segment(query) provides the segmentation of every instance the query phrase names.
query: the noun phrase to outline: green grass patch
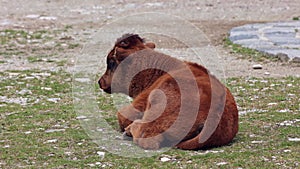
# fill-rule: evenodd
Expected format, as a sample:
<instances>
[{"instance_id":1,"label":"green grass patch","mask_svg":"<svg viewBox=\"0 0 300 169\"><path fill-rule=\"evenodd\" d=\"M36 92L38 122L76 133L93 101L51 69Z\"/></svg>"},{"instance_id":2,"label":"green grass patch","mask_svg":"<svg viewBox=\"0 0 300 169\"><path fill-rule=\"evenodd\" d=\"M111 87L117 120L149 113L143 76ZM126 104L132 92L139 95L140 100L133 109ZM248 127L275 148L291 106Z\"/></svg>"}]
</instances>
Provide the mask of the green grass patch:
<instances>
[{"instance_id":1,"label":"green grass patch","mask_svg":"<svg viewBox=\"0 0 300 169\"><path fill-rule=\"evenodd\" d=\"M28 62L32 63L39 62L56 62L53 60L49 59L49 56L30 56L28 57L27 58Z\"/></svg>"},{"instance_id":2,"label":"green grass patch","mask_svg":"<svg viewBox=\"0 0 300 169\"><path fill-rule=\"evenodd\" d=\"M299 17L293 17L292 20L297 21L299 20Z\"/></svg>"},{"instance_id":3,"label":"green grass patch","mask_svg":"<svg viewBox=\"0 0 300 169\"><path fill-rule=\"evenodd\" d=\"M272 56L269 55L258 51L257 50L244 47L238 44L234 44L227 36L223 41L223 43L225 47L230 49L231 51L231 53L240 54L240 56L239 58L243 59L247 59L251 61L260 62L265 62L274 61L272 62L280 61L280 59L276 57Z\"/></svg>"},{"instance_id":4,"label":"green grass patch","mask_svg":"<svg viewBox=\"0 0 300 169\"><path fill-rule=\"evenodd\" d=\"M60 66L65 66L67 64L67 60L62 60L55 63L57 64L55 65Z\"/></svg>"},{"instance_id":5,"label":"green grass patch","mask_svg":"<svg viewBox=\"0 0 300 169\"><path fill-rule=\"evenodd\" d=\"M272 78L233 78L227 79L227 84L235 97L241 111L244 115L240 116L240 129L238 135L230 145L207 150L191 151L186 151L174 149L152 157L146 158L131 159L112 154L104 150L90 139L84 131L79 122L73 107L72 86L71 75L62 71L58 72L31 70L29 71L18 71L0 72L0 152L0 168L295 168L299 167L299 142L290 141L291 138L300 138L299 128L300 122L296 119L300 119L299 95L300 78L290 77L278 79ZM100 94L98 88L97 103L105 120L116 129L118 125L115 116L116 109L110 95ZM162 156L171 159L166 162L161 161ZM104 158L98 155L98 151L105 152Z\"/></svg>"},{"instance_id":6,"label":"green grass patch","mask_svg":"<svg viewBox=\"0 0 300 169\"><path fill-rule=\"evenodd\" d=\"M68 48L70 49L74 49L80 46L81 45L77 43L75 44L68 44Z\"/></svg>"},{"instance_id":7,"label":"green grass patch","mask_svg":"<svg viewBox=\"0 0 300 169\"><path fill-rule=\"evenodd\" d=\"M26 44L30 41L28 40L34 40L51 39L48 35L49 32L45 31L47 30L40 30L32 32L27 31L23 30L6 29L1 31L0 32L0 43L1 45L8 44L12 43L12 41L17 41L17 43L22 44Z\"/></svg>"},{"instance_id":8,"label":"green grass patch","mask_svg":"<svg viewBox=\"0 0 300 169\"><path fill-rule=\"evenodd\" d=\"M43 62L43 59L39 57L35 56L30 56L26 59L31 63L38 62Z\"/></svg>"}]
</instances>

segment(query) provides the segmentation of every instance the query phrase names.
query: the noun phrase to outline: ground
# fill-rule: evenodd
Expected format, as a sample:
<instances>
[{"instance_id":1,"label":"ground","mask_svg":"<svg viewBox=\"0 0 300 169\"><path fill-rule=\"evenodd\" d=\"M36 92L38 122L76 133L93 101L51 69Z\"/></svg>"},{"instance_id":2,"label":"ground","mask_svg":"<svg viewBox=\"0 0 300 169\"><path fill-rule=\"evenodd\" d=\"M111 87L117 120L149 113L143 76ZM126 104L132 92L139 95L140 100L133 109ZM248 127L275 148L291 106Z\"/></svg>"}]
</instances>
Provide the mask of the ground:
<instances>
[{"instance_id":1,"label":"ground","mask_svg":"<svg viewBox=\"0 0 300 169\"><path fill-rule=\"evenodd\" d=\"M89 36L92 32L96 31L103 25L124 16L144 12L163 12L178 16L191 22L201 29L209 38L218 51L224 62L225 71L226 77L239 76L251 76L260 77L265 76L265 72L269 72L271 77L279 77L296 74L294 72L300 72L300 68L280 63L263 63L263 70L252 70L253 62L243 59L237 59L236 54L232 54L228 49L223 47L222 42L228 32L232 27L250 23L274 21L289 21L298 16L299 3L294 0L289 0L284 2L278 1L275 2L270 0L264 1L257 0L246 3L242 1L232 0L224 2L218 1L211 2L209 1L183 1L156 1L149 3L141 1L129 1L121 0L112 2L104 1L87 1L89 2L73 1L68 2L62 1L49 1L45 2L31 1L23 1L20 8L17 1L5 1L1 1L0 24L2 30L7 29L42 30L52 30L70 28L67 35L62 34L57 36L69 36L73 38L75 42L82 45L88 42ZM35 64L22 64L26 58L20 57L11 61L11 65L2 64L1 69L24 69L38 66ZM58 54L57 58L61 60L63 58L72 64L72 60L79 49L73 50L66 54ZM45 65L40 65L39 68L45 68Z\"/></svg>"},{"instance_id":2,"label":"ground","mask_svg":"<svg viewBox=\"0 0 300 169\"><path fill-rule=\"evenodd\" d=\"M75 0L71 1L36 1L26 0L21 2L14 0L1 0L0 5L0 87L0 168L21 168L28 167L35 168L87 168L92 167L123 168L139 168L147 166L149 168L220 168L295 168L299 167L299 101L299 65L282 62L267 58L260 58L260 54L244 49L235 50L225 39L228 32L232 27L250 23L278 21L291 21L299 16L300 3L295 0L276 1L270 0L239 1L235 0L219 1L160 1L156 0L150 2L133 0L99 1L94 0L86 1ZM182 151L173 149L167 152L152 157L134 160L114 155L97 145L87 136L79 122L88 118L74 113L72 87L74 66L81 55L86 43L90 45L93 34L99 30L102 26L118 18L141 12L163 12L181 17L194 24L204 32L218 52L227 78L226 84L231 90L237 101L241 115L240 126L240 131L234 142L229 146L203 151ZM106 121L113 126L117 126L114 114L116 110L108 95L102 95L97 88L98 97L97 101ZM255 70L251 67L257 63L262 64L263 69ZM76 79L83 82L87 79Z\"/></svg>"}]
</instances>

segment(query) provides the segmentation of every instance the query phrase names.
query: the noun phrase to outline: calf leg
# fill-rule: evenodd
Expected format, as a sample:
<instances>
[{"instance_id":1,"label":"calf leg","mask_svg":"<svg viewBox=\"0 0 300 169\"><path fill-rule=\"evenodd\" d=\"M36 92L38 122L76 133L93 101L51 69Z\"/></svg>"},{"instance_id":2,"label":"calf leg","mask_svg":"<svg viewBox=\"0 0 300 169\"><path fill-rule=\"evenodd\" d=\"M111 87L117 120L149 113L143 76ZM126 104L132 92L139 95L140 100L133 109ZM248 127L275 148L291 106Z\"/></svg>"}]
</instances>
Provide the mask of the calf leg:
<instances>
[{"instance_id":1,"label":"calf leg","mask_svg":"<svg viewBox=\"0 0 300 169\"><path fill-rule=\"evenodd\" d=\"M162 141L163 143L163 138L162 134L158 133L158 134L153 131L153 127L149 126L150 124L147 122L142 121L144 120L136 120L126 128L124 134L125 132L127 136L132 136L133 138L134 143L138 144L141 147L145 149L159 149L161 146Z\"/></svg>"},{"instance_id":2,"label":"calf leg","mask_svg":"<svg viewBox=\"0 0 300 169\"><path fill-rule=\"evenodd\" d=\"M117 114L119 125L122 132L124 132L126 127L130 125L133 121L137 119L141 119L143 117L143 113L136 109L131 105L127 106L121 109Z\"/></svg>"}]
</instances>

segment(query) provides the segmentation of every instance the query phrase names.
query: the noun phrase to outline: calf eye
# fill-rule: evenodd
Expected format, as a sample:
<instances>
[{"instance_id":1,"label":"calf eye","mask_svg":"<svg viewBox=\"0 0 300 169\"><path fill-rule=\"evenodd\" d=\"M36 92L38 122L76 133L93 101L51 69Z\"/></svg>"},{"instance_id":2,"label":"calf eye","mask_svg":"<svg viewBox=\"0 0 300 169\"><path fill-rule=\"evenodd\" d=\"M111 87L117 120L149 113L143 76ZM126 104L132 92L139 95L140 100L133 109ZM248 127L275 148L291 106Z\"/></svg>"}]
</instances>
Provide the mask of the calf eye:
<instances>
[{"instance_id":1,"label":"calf eye","mask_svg":"<svg viewBox=\"0 0 300 169\"><path fill-rule=\"evenodd\" d=\"M113 59L109 60L107 64L108 64L108 69L113 70L117 67L117 63L113 60L111 60Z\"/></svg>"},{"instance_id":2,"label":"calf eye","mask_svg":"<svg viewBox=\"0 0 300 169\"><path fill-rule=\"evenodd\" d=\"M128 47L129 45L129 43L125 41L121 41L123 42L120 42L120 46L124 48Z\"/></svg>"}]
</instances>

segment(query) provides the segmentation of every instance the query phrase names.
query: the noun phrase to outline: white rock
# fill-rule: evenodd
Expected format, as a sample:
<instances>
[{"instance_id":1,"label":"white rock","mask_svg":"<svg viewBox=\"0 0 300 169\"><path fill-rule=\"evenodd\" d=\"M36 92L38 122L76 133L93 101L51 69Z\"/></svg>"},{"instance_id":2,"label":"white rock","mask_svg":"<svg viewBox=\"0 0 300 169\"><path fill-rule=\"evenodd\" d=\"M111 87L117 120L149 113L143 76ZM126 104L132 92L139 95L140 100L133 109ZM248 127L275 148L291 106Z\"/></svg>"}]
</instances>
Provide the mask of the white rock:
<instances>
[{"instance_id":1,"label":"white rock","mask_svg":"<svg viewBox=\"0 0 300 169\"><path fill-rule=\"evenodd\" d=\"M300 138L290 138L289 136L288 140L294 142L300 142Z\"/></svg>"},{"instance_id":2,"label":"white rock","mask_svg":"<svg viewBox=\"0 0 300 169\"><path fill-rule=\"evenodd\" d=\"M92 81L88 78L75 78L75 81L83 83L86 83Z\"/></svg>"},{"instance_id":3,"label":"white rock","mask_svg":"<svg viewBox=\"0 0 300 169\"><path fill-rule=\"evenodd\" d=\"M277 105L277 103L269 103L266 105L270 106Z\"/></svg>"},{"instance_id":4,"label":"white rock","mask_svg":"<svg viewBox=\"0 0 300 169\"><path fill-rule=\"evenodd\" d=\"M165 4L161 2L156 2L154 3L148 3L144 4L147 6L154 7L161 7Z\"/></svg>"},{"instance_id":5,"label":"white rock","mask_svg":"<svg viewBox=\"0 0 300 169\"><path fill-rule=\"evenodd\" d=\"M95 167L95 164L86 164L91 167Z\"/></svg>"},{"instance_id":6,"label":"white rock","mask_svg":"<svg viewBox=\"0 0 300 169\"><path fill-rule=\"evenodd\" d=\"M97 154L100 156L104 156L105 154L105 152L98 151Z\"/></svg>"},{"instance_id":7,"label":"white rock","mask_svg":"<svg viewBox=\"0 0 300 169\"><path fill-rule=\"evenodd\" d=\"M31 76L27 76L22 79L27 80L32 80L36 78Z\"/></svg>"},{"instance_id":8,"label":"white rock","mask_svg":"<svg viewBox=\"0 0 300 169\"><path fill-rule=\"evenodd\" d=\"M171 159L166 157L162 157L160 160L163 162L166 162L171 160Z\"/></svg>"},{"instance_id":9,"label":"white rock","mask_svg":"<svg viewBox=\"0 0 300 169\"><path fill-rule=\"evenodd\" d=\"M229 164L226 162L220 162L215 165L219 166Z\"/></svg>"},{"instance_id":10,"label":"white rock","mask_svg":"<svg viewBox=\"0 0 300 169\"><path fill-rule=\"evenodd\" d=\"M43 72L45 73L31 73L32 76L40 76L47 77L51 76L51 73Z\"/></svg>"},{"instance_id":11,"label":"white rock","mask_svg":"<svg viewBox=\"0 0 300 169\"><path fill-rule=\"evenodd\" d=\"M41 87L41 90L45 90L50 91L52 90L52 88L46 87Z\"/></svg>"},{"instance_id":12,"label":"white rock","mask_svg":"<svg viewBox=\"0 0 300 169\"><path fill-rule=\"evenodd\" d=\"M254 69L262 69L263 68L261 64L256 64L251 67Z\"/></svg>"},{"instance_id":13,"label":"white rock","mask_svg":"<svg viewBox=\"0 0 300 169\"><path fill-rule=\"evenodd\" d=\"M66 152L63 154L70 156L72 153L73 152Z\"/></svg>"},{"instance_id":14,"label":"white rock","mask_svg":"<svg viewBox=\"0 0 300 169\"><path fill-rule=\"evenodd\" d=\"M105 152L99 151L98 150L97 154L100 158L101 157L102 160L105 156Z\"/></svg>"},{"instance_id":15,"label":"white rock","mask_svg":"<svg viewBox=\"0 0 300 169\"><path fill-rule=\"evenodd\" d=\"M17 76L21 73L8 73L9 77Z\"/></svg>"},{"instance_id":16,"label":"white rock","mask_svg":"<svg viewBox=\"0 0 300 169\"><path fill-rule=\"evenodd\" d=\"M255 144L260 144L264 142L262 141L253 141L250 143Z\"/></svg>"},{"instance_id":17,"label":"white rock","mask_svg":"<svg viewBox=\"0 0 300 169\"><path fill-rule=\"evenodd\" d=\"M282 109L284 110L280 110L277 112L284 113L291 111L288 109Z\"/></svg>"},{"instance_id":18,"label":"white rock","mask_svg":"<svg viewBox=\"0 0 300 169\"><path fill-rule=\"evenodd\" d=\"M3 148L9 148L11 146L9 145L4 145Z\"/></svg>"},{"instance_id":19,"label":"white rock","mask_svg":"<svg viewBox=\"0 0 300 169\"><path fill-rule=\"evenodd\" d=\"M79 116L77 116L76 119L86 119L87 117L83 115Z\"/></svg>"},{"instance_id":20,"label":"white rock","mask_svg":"<svg viewBox=\"0 0 300 169\"><path fill-rule=\"evenodd\" d=\"M40 17L39 18L39 19L44 20L57 20L57 17L51 16L42 16Z\"/></svg>"},{"instance_id":21,"label":"white rock","mask_svg":"<svg viewBox=\"0 0 300 169\"><path fill-rule=\"evenodd\" d=\"M59 140L55 139L50 139L52 140L48 140L45 142L43 143L55 143Z\"/></svg>"},{"instance_id":22,"label":"white rock","mask_svg":"<svg viewBox=\"0 0 300 169\"><path fill-rule=\"evenodd\" d=\"M24 134L31 134L33 132L29 131L25 131L27 132L24 132Z\"/></svg>"},{"instance_id":23,"label":"white rock","mask_svg":"<svg viewBox=\"0 0 300 169\"><path fill-rule=\"evenodd\" d=\"M49 129L44 131L47 133L58 132L66 131L65 130L65 129Z\"/></svg>"},{"instance_id":24,"label":"white rock","mask_svg":"<svg viewBox=\"0 0 300 169\"><path fill-rule=\"evenodd\" d=\"M31 90L25 89L20 90L22 91L16 92L21 95L30 94L31 95L32 94Z\"/></svg>"},{"instance_id":25,"label":"white rock","mask_svg":"<svg viewBox=\"0 0 300 169\"><path fill-rule=\"evenodd\" d=\"M30 15L26 15L25 17L31 19L36 19L40 17L40 15L36 14L28 14Z\"/></svg>"},{"instance_id":26,"label":"white rock","mask_svg":"<svg viewBox=\"0 0 300 169\"><path fill-rule=\"evenodd\" d=\"M48 98L47 101L56 103L60 100L62 99L58 98Z\"/></svg>"}]
</instances>

